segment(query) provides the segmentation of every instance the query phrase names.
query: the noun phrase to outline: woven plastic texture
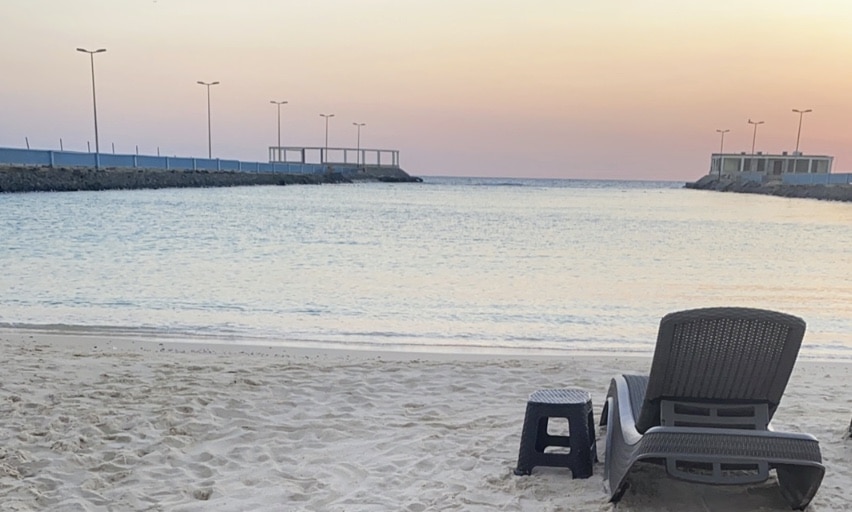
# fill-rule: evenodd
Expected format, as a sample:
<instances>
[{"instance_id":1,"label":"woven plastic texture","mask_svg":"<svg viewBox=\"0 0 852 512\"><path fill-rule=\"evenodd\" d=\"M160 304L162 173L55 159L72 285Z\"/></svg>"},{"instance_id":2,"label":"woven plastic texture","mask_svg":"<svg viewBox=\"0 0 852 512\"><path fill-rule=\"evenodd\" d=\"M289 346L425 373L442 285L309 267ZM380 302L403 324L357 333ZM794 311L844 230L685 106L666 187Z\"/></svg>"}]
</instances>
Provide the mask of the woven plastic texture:
<instances>
[{"instance_id":1,"label":"woven plastic texture","mask_svg":"<svg viewBox=\"0 0 852 512\"><path fill-rule=\"evenodd\" d=\"M553 389L537 390L530 395L528 401L531 402L549 404L583 404L591 400L591 395L585 390L573 388L565 389Z\"/></svg>"},{"instance_id":2,"label":"woven plastic texture","mask_svg":"<svg viewBox=\"0 0 852 512\"><path fill-rule=\"evenodd\" d=\"M693 456L718 457L729 459L772 460L787 460L821 462L821 456L818 441L779 437L758 437L746 435L720 435L664 432L658 433L650 432L643 436L638 450L645 453L686 454Z\"/></svg>"},{"instance_id":3,"label":"woven plastic texture","mask_svg":"<svg viewBox=\"0 0 852 512\"><path fill-rule=\"evenodd\" d=\"M768 404L770 418L777 407L792 371L805 330L805 322L798 317L767 310L748 308L705 308L672 313L662 318L642 411L638 416L637 427L640 432L659 424L659 401L664 398L688 401L708 401L759 402Z\"/></svg>"}]
</instances>

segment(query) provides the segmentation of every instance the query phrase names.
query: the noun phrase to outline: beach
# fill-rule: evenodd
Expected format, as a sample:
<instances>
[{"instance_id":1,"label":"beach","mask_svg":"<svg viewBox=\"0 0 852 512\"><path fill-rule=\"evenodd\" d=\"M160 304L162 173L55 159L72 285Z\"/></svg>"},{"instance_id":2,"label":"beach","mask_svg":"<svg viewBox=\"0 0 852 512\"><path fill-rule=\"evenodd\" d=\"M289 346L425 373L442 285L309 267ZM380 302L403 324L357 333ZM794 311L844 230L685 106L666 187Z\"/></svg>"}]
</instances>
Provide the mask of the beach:
<instances>
[{"instance_id":1,"label":"beach","mask_svg":"<svg viewBox=\"0 0 852 512\"><path fill-rule=\"evenodd\" d=\"M603 481L604 434L597 431L599 459L591 479L573 479L565 469L536 468L530 476L514 476L526 400L530 392L544 388L581 387L591 392L598 422L610 377L619 373L646 373L651 362L648 356L585 355L535 356L327 350L166 342L131 337L6 329L0 332L0 353L6 362L0 393L3 420L0 429L0 510L135 510L204 511L279 510L355 511L493 510L526 511L607 510L641 511L788 510L773 480L753 486L715 487L674 481L656 466L643 467L631 476L632 485L618 506L608 503ZM819 439L827 475L808 511L846 510L852 499L852 440L844 439L852 412L848 383L852 378L852 364L799 360L772 425L776 430L811 433Z\"/></svg>"}]
</instances>

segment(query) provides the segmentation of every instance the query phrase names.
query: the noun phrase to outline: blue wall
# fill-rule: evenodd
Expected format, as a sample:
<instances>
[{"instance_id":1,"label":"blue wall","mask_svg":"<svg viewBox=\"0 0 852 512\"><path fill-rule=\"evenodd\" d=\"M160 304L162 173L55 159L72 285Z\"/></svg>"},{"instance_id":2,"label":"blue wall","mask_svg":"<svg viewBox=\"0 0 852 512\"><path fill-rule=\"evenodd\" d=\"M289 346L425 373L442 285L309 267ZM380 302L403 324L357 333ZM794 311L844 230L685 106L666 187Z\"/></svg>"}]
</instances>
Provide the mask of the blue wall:
<instances>
[{"instance_id":1,"label":"blue wall","mask_svg":"<svg viewBox=\"0 0 852 512\"><path fill-rule=\"evenodd\" d=\"M852 183L852 173L824 174L791 174L790 173L782 175L782 182L785 184L795 185L816 184L848 184Z\"/></svg>"},{"instance_id":2,"label":"blue wall","mask_svg":"<svg viewBox=\"0 0 852 512\"><path fill-rule=\"evenodd\" d=\"M298 174L312 174L326 172L328 165L319 164L248 162L233 160L196 158L184 157L167 157L143 155L120 155L101 153L98 155L100 167L146 168L150 169L228 171L247 172L268 172ZM35 150L13 148L0 148L0 164L69 167L96 167L96 154L90 153L63 151ZM357 170L356 164L348 166L335 164L331 166L336 172L353 172Z\"/></svg>"}]
</instances>

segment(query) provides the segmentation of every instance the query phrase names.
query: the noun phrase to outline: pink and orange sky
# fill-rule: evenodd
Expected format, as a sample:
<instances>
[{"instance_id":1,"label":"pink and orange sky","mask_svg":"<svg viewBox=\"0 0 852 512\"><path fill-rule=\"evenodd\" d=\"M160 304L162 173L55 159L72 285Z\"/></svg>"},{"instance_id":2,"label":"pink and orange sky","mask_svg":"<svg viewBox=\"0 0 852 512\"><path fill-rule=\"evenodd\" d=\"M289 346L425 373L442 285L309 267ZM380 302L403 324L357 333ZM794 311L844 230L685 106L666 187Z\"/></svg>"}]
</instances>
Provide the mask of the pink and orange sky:
<instances>
[{"instance_id":1,"label":"pink and orange sky","mask_svg":"<svg viewBox=\"0 0 852 512\"><path fill-rule=\"evenodd\" d=\"M155 154L207 156L206 91L196 81L221 81L212 90L213 157L265 161L277 135L275 99L290 102L282 108L282 145L323 146L325 124L319 113L335 113L329 124L329 147L355 147L357 122L362 123L361 147L400 149L402 167L416 175L694 180L708 171L710 153L720 150L718 129L727 129L725 151L751 151L753 130L747 119L759 120L756 150L777 153L794 150L799 116L790 109L814 109L804 117L800 148L802 152L835 155L834 172L852 172L852 3L847 0L727 0L686 2L682 0L536 1L466 0L4 0L0 5L0 146L41 148L58 150L60 137L66 149L84 151L93 139L90 60L74 48L108 49L95 57L100 143L104 151Z\"/></svg>"}]
</instances>

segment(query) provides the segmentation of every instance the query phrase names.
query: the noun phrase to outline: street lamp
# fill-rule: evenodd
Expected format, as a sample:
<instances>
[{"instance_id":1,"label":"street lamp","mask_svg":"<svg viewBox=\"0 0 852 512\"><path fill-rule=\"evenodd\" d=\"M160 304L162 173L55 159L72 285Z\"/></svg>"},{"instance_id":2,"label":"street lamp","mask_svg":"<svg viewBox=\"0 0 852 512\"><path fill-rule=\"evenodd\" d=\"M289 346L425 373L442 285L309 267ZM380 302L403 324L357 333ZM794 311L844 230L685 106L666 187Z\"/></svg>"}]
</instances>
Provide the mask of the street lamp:
<instances>
[{"instance_id":1,"label":"street lamp","mask_svg":"<svg viewBox=\"0 0 852 512\"><path fill-rule=\"evenodd\" d=\"M327 157L328 143L328 128L329 118L334 117L334 114L318 114L325 119L325 134L324 157L321 159L324 164Z\"/></svg>"},{"instance_id":2,"label":"street lamp","mask_svg":"<svg viewBox=\"0 0 852 512\"><path fill-rule=\"evenodd\" d=\"M279 153L279 161L280 159L281 135L280 109L281 105L289 103L286 101L280 101L270 100L270 103L277 105L278 132L277 145Z\"/></svg>"},{"instance_id":3,"label":"street lamp","mask_svg":"<svg viewBox=\"0 0 852 512\"><path fill-rule=\"evenodd\" d=\"M201 81L197 81L198 84L206 86L207 90L208 129L208 159L212 159L212 146L211 123L211 118L210 87L214 85L218 85L220 83L217 81L211 82L209 83Z\"/></svg>"},{"instance_id":4,"label":"street lamp","mask_svg":"<svg viewBox=\"0 0 852 512\"><path fill-rule=\"evenodd\" d=\"M800 136L801 132L803 114L807 113L812 112L812 109L800 110L796 109L792 109L792 112L799 114L799 120L797 136L796 147L795 152L798 153L799 149Z\"/></svg>"},{"instance_id":5,"label":"street lamp","mask_svg":"<svg viewBox=\"0 0 852 512\"><path fill-rule=\"evenodd\" d=\"M724 160L723 156L724 140L725 133L729 132L731 129L726 129L722 130L718 129L715 131L721 134L720 149L720 156L718 174L720 180L721 177L722 164Z\"/></svg>"},{"instance_id":6,"label":"street lamp","mask_svg":"<svg viewBox=\"0 0 852 512\"><path fill-rule=\"evenodd\" d=\"M93 100L94 121L95 141L96 145L95 162L96 169L99 166L99 143L97 117L96 98L94 64L94 54L98 53L107 52L103 48L91 51L81 48L75 49L80 52L87 53L90 55L91 69L92 78Z\"/></svg>"},{"instance_id":7,"label":"street lamp","mask_svg":"<svg viewBox=\"0 0 852 512\"><path fill-rule=\"evenodd\" d=\"M360 131L362 126L366 126L366 123L361 123L353 122L352 124L357 127L357 134L356 159L357 165L361 166L360 149Z\"/></svg>"},{"instance_id":8,"label":"street lamp","mask_svg":"<svg viewBox=\"0 0 852 512\"><path fill-rule=\"evenodd\" d=\"M757 129L758 125L763 124L764 124L764 121L753 121L750 119L748 119L748 123L754 125L753 142L752 147L751 154L755 154L755 146Z\"/></svg>"},{"instance_id":9,"label":"street lamp","mask_svg":"<svg viewBox=\"0 0 852 512\"><path fill-rule=\"evenodd\" d=\"M730 131L730 129L726 129L722 130L718 129L715 131L721 134L720 150L720 154L721 154L725 151L723 151L724 143L724 139L725 133L731 132Z\"/></svg>"}]
</instances>

